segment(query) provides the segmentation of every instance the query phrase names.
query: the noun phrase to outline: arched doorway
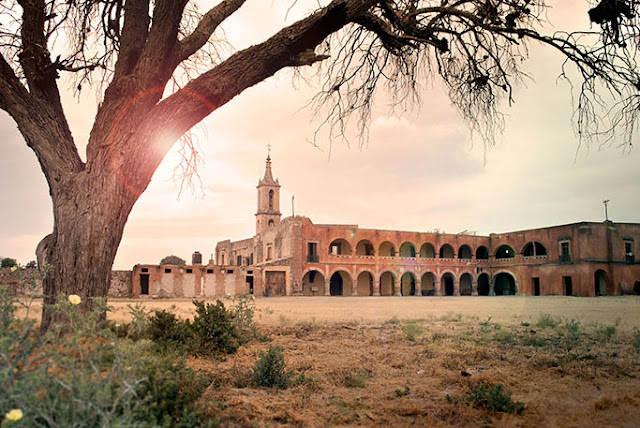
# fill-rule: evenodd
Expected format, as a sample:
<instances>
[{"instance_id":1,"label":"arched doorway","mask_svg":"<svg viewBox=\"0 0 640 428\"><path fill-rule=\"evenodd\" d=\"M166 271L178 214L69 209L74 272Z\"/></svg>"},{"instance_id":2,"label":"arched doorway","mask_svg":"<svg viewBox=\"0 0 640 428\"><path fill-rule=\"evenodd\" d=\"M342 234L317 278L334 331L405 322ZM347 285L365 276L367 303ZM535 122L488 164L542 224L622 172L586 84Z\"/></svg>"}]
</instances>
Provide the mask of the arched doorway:
<instances>
[{"instance_id":1,"label":"arched doorway","mask_svg":"<svg viewBox=\"0 0 640 428\"><path fill-rule=\"evenodd\" d=\"M330 296L345 296L351 295L352 284L350 275L343 271L338 271L333 274L330 279Z\"/></svg>"},{"instance_id":2,"label":"arched doorway","mask_svg":"<svg viewBox=\"0 0 640 428\"><path fill-rule=\"evenodd\" d=\"M402 257L412 257L410 258L416 257L416 253L415 246L410 242L408 241L401 244L399 251L399 256Z\"/></svg>"},{"instance_id":3,"label":"arched doorway","mask_svg":"<svg viewBox=\"0 0 640 428\"><path fill-rule=\"evenodd\" d=\"M489 254L488 249L484 246L479 246L476 250L476 260L488 260L489 258Z\"/></svg>"},{"instance_id":4,"label":"arched doorway","mask_svg":"<svg viewBox=\"0 0 640 428\"><path fill-rule=\"evenodd\" d=\"M365 239L358 242L356 246L356 255L359 256L374 256L374 249L372 244L371 241Z\"/></svg>"},{"instance_id":5,"label":"arched doorway","mask_svg":"<svg viewBox=\"0 0 640 428\"><path fill-rule=\"evenodd\" d=\"M514 258L515 256L515 251L509 246L505 244L499 247L496 251L495 256L496 259L505 259Z\"/></svg>"},{"instance_id":6,"label":"arched doorway","mask_svg":"<svg viewBox=\"0 0 640 428\"><path fill-rule=\"evenodd\" d=\"M421 246L420 251L420 258L427 259L431 259L435 258L435 251L434 246L430 243L426 243Z\"/></svg>"},{"instance_id":7,"label":"arched doorway","mask_svg":"<svg viewBox=\"0 0 640 428\"><path fill-rule=\"evenodd\" d=\"M436 293L435 286L436 276L431 272L427 272L422 276L421 281L421 294L424 296L434 296Z\"/></svg>"},{"instance_id":8,"label":"arched doorway","mask_svg":"<svg viewBox=\"0 0 640 428\"><path fill-rule=\"evenodd\" d=\"M324 277L322 273L315 270L311 270L304 275L302 281L302 289L303 295L308 296L323 296L325 291Z\"/></svg>"},{"instance_id":9,"label":"arched doorway","mask_svg":"<svg viewBox=\"0 0 640 428\"><path fill-rule=\"evenodd\" d=\"M638 281L636 281L633 288L633 294L636 295L640 295L640 280Z\"/></svg>"},{"instance_id":10,"label":"arched doorway","mask_svg":"<svg viewBox=\"0 0 640 428\"><path fill-rule=\"evenodd\" d=\"M380 277L380 292L381 296L393 296L394 292L395 279L392 273L386 270Z\"/></svg>"},{"instance_id":11,"label":"arched doorway","mask_svg":"<svg viewBox=\"0 0 640 428\"><path fill-rule=\"evenodd\" d=\"M487 273L483 273L479 275L478 280L477 289L478 287L478 295L483 296L488 296L490 292L490 285L489 276Z\"/></svg>"},{"instance_id":12,"label":"arched doorway","mask_svg":"<svg viewBox=\"0 0 640 428\"><path fill-rule=\"evenodd\" d=\"M472 278L471 274L467 273L465 273L461 275L460 280L460 295L465 295L469 296L472 295Z\"/></svg>"},{"instance_id":13,"label":"arched doorway","mask_svg":"<svg viewBox=\"0 0 640 428\"><path fill-rule=\"evenodd\" d=\"M394 246L391 242L387 241L382 242L380 245L378 253L380 257L395 257L395 248Z\"/></svg>"},{"instance_id":14,"label":"arched doorway","mask_svg":"<svg viewBox=\"0 0 640 428\"><path fill-rule=\"evenodd\" d=\"M416 283L414 274L410 272L405 272L401 278L401 296L410 296L416 294Z\"/></svg>"},{"instance_id":15,"label":"arched doorway","mask_svg":"<svg viewBox=\"0 0 640 428\"><path fill-rule=\"evenodd\" d=\"M506 272L501 272L495 276L494 283L494 291L496 296L505 295L517 295L517 288L515 282L515 278L510 274Z\"/></svg>"},{"instance_id":16,"label":"arched doorway","mask_svg":"<svg viewBox=\"0 0 640 428\"><path fill-rule=\"evenodd\" d=\"M357 280L357 292L359 296L369 296L373 295L373 277L370 273L365 271L360 273Z\"/></svg>"},{"instance_id":17,"label":"arched doorway","mask_svg":"<svg viewBox=\"0 0 640 428\"><path fill-rule=\"evenodd\" d=\"M351 255L351 246L349 242L344 239L336 239L332 241L329 247L329 255L339 255L346 256Z\"/></svg>"},{"instance_id":18,"label":"arched doorway","mask_svg":"<svg viewBox=\"0 0 640 428\"><path fill-rule=\"evenodd\" d=\"M439 257L442 259L453 259L454 257L454 250L452 246L448 244L443 244L439 251Z\"/></svg>"},{"instance_id":19,"label":"arched doorway","mask_svg":"<svg viewBox=\"0 0 640 428\"><path fill-rule=\"evenodd\" d=\"M470 247L469 246L465 244L460 247L458 251L458 259L472 259L472 251Z\"/></svg>"},{"instance_id":20,"label":"arched doorway","mask_svg":"<svg viewBox=\"0 0 640 428\"><path fill-rule=\"evenodd\" d=\"M607 295L607 288L608 282L606 273L603 269L599 269L595 271L594 276L595 296L603 296Z\"/></svg>"},{"instance_id":21,"label":"arched doorway","mask_svg":"<svg viewBox=\"0 0 640 428\"><path fill-rule=\"evenodd\" d=\"M444 295L447 296L453 296L454 294L454 278L452 274L450 273L446 273L442 276L441 280L442 290L444 291Z\"/></svg>"}]
</instances>

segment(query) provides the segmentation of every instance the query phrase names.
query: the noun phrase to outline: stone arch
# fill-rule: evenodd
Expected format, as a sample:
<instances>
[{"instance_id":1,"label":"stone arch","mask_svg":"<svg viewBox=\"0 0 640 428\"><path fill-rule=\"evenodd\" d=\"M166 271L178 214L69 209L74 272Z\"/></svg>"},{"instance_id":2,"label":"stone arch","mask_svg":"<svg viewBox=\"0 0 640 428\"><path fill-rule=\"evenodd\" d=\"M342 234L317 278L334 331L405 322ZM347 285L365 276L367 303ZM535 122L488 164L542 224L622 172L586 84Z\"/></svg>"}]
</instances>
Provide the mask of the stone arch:
<instances>
[{"instance_id":1,"label":"stone arch","mask_svg":"<svg viewBox=\"0 0 640 428\"><path fill-rule=\"evenodd\" d=\"M270 228L274 227L275 223L273 219L269 219L268 223L268 227Z\"/></svg>"},{"instance_id":2,"label":"stone arch","mask_svg":"<svg viewBox=\"0 0 640 428\"><path fill-rule=\"evenodd\" d=\"M331 296L350 296L352 293L352 288L353 282L350 272L340 269L333 271L330 277L329 290Z\"/></svg>"},{"instance_id":3,"label":"stone arch","mask_svg":"<svg viewBox=\"0 0 640 428\"><path fill-rule=\"evenodd\" d=\"M370 240L366 239L362 239L357 243L356 248L356 255L359 256L374 256L374 249L373 245Z\"/></svg>"},{"instance_id":4,"label":"stone arch","mask_svg":"<svg viewBox=\"0 0 640 428\"><path fill-rule=\"evenodd\" d=\"M597 269L594 273L594 278L595 296L604 296L608 294L612 294L614 293L609 293L610 289L609 280L607 273L602 269Z\"/></svg>"},{"instance_id":5,"label":"stone arch","mask_svg":"<svg viewBox=\"0 0 640 428\"><path fill-rule=\"evenodd\" d=\"M455 293L455 285L454 287L455 280L455 276L452 272L446 271L448 272L443 273L441 277L441 288L443 296L453 296Z\"/></svg>"},{"instance_id":6,"label":"stone arch","mask_svg":"<svg viewBox=\"0 0 640 428\"><path fill-rule=\"evenodd\" d=\"M372 271L366 270L361 270L357 277L356 289L359 296L372 296L374 292L374 288L373 285L375 276Z\"/></svg>"},{"instance_id":7,"label":"stone arch","mask_svg":"<svg viewBox=\"0 0 640 428\"><path fill-rule=\"evenodd\" d=\"M478 295L484 296L488 296L490 293L490 279L489 274L485 273L481 273L478 277L477 282L477 287Z\"/></svg>"},{"instance_id":8,"label":"stone arch","mask_svg":"<svg viewBox=\"0 0 640 428\"><path fill-rule=\"evenodd\" d=\"M323 296L325 293L325 280L324 276L322 272L316 269L308 269L303 276L302 281L302 294L306 296Z\"/></svg>"},{"instance_id":9,"label":"stone arch","mask_svg":"<svg viewBox=\"0 0 640 428\"><path fill-rule=\"evenodd\" d=\"M432 272L427 272L422 275L421 282L422 295L431 296L436 295L436 275Z\"/></svg>"},{"instance_id":10,"label":"stone arch","mask_svg":"<svg viewBox=\"0 0 640 428\"><path fill-rule=\"evenodd\" d=\"M332 241L329 247L329 254L334 255L351 255L351 244L346 240L342 238L337 238Z\"/></svg>"},{"instance_id":11,"label":"stone arch","mask_svg":"<svg viewBox=\"0 0 640 428\"><path fill-rule=\"evenodd\" d=\"M415 246L412 242L408 241L404 241L401 245L399 249L399 256L402 257L416 257L416 251Z\"/></svg>"},{"instance_id":12,"label":"stone arch","mask_svg":"<svg viewBox=\"0 0 640 428\"><path fill-rule=\"evenodd\" d=\"M430 243L424 243L420 248L420 258L427 259L431 259L435 258L435 250L434 246Z\"/></svg>"},{"instance_id":13,"label":"stone arch","mask_svg":"<svg viewBox=\"0 0 640 428\"><path fill-rule=\"evenodd\" d=\"M515 257L515 252L511 246L504 244L500 246L496 250L495 254L495 258L498 259L506 259Z\"/></svg>"},{"instance_id":14,"label":"stone arch","mask_svg":"<svg viewBox=\"0 0 640 428\"><path fill-rule=\"evenodd\" d=\"M530 241L523 247L522 252L523 256L525 257L546 256L548 252L544 245L537 241Z\"/></svg>"},{"instance_id":15,"label":"stone arch","mask_svg":"<svg viewBox=\"0 0 640 428\"><path fill-rule=\"evenodd\" d=\"M505 295L517 295L518 291L517 282L515 276L511 272L507 271L500 271L494 275L493 282L494 280L494 292L496 296Z\"/></svg>"},{"instance_id":16,"label":"stone arch","mask_svg":"<svg viewBox=\"0 0 640 428\"><path fill-rule=\"evenodd\" d=\"M442 259L453 259L455 253L453 247L449 244L447 243L442 245L439 251L439 257Z\"/></svg>"},{"instance_id":17,"label":"stone arch","mask_svg":"<svg viewBox=\"0 0 640 428\"><path fill-rule=\"evenodd\" d=\"M395 246L389 241L385 241L380 244L378 253L380 257L394 257L395 255Z\"/></svg>"},{"instance_id":18,"label":"stone arch","mask_svg":"<svg viewBox=\"0 0 640 428\"><path fill-rule=\"evenodd\" d=\"M467 272L464 272L460 277L460 284L459 282L460 290L460 295L468 295L468 296L472 295L472 286L473 278L471 274Z\"/></svg>"},{"instance_id":19,"label":"stone arch","mask_svg":"<svg viewBox=\"0 0 640 428\"><path fill-rule=\"evenodd\" d=\"M463 245L459 247L458 254L458 259L472 259L472 257L473 253L471 248L469 245L463 244Z\"/></svg>"},{"instance_id":20,"label":"stone arch","mask_svg":"<svg viewBox=\"0 0 640 428\"><path fill-rule=\"evenodd\" d=\"M408 271L403 273L400 279L400 294L403 296L407 296L416 295L416 275L412 272Z\"/></svg>"},{"instance_id":21,"label":"stone arch","mask_svg":"<svg viewBox=\"0 0 640 428\"><path fill-rule=\"evenodd\" d=\"M391 296L395 294L395 285L396 279L394 274L390 271L385 271L381 273L379 280L380 282L380 296Z\"/></svg>"},{"instance_id":22,"label":"stone arch","mask_svg":"<svg viewBox=\"0 0 640 428\"><path fill-rule=\"evenodd\" d=\"M480 245L476 250L476 260L488 260L489 258L489 252L486 246Z\"/></svg>"}]
</instances>

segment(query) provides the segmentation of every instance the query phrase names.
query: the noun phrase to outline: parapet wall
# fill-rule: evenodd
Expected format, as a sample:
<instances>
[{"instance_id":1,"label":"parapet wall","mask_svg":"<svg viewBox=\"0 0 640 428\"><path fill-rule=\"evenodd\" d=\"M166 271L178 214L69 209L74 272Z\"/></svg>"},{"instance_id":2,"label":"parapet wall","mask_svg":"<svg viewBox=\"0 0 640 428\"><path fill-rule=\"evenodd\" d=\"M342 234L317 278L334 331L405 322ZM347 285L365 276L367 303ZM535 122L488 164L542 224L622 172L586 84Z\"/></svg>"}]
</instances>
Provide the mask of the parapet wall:
<instances>
[{"instance_id":1,"label":"parapet wall","mask_svg":"<svg viewBox=\"0 0 640 428\"><path fill-rule=\"evenodd\" d=\"M37 295L42 294L42 276L37 268L21 268L13 272L8 268L0 268L0 285L5 285L12 291L30 295ZM109 289L108 295L115 297L127 297L131 296L132 284L131 278L133 272L129 270L114 270L112 273L111 283Z\"/></svg>"}]
</instances>

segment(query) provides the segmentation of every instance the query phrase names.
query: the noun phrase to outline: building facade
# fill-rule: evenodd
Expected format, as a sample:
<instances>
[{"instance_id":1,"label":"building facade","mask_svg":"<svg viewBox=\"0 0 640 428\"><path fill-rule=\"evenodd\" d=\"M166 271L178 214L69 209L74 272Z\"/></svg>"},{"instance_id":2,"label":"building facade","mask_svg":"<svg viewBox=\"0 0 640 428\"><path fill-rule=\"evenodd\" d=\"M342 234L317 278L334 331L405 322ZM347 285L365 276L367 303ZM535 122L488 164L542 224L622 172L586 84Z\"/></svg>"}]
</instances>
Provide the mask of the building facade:
<instances>
[{"instance_id":1,"label":"building facade","mask_svg":"<svg viewBox=\"0 0 640 428\"><path fill-rule=\"evenodd\" d=\"M213 297L227 294L250 293L261 295L421 296L482 295L574 295L589 296L640 293L640 263L634 259L640 244L640 223L586 222L483 236L467 233L415 232L360 228L356 225L314 224L308 217L294 216L282 219L279 207L280 183L273 177L271 159L267 157L264 176L257 185L256 235L244 240L218 242L214 258L206 266L195 262L188 266L136 265L132 273L133 295L166 295L190 297Z\"/></svg>"}]
</instances>

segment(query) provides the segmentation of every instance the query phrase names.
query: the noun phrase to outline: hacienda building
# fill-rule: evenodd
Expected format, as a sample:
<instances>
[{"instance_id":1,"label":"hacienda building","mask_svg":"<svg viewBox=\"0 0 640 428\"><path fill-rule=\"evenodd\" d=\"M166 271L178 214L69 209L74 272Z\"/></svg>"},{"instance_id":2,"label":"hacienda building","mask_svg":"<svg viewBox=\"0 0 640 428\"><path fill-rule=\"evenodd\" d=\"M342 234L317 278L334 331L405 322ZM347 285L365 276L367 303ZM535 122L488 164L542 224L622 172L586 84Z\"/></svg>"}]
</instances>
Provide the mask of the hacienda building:
<instances>
[{"instance_id":1,"label":"hacienda building","mask_svg":"<svg viewBox=\"0 0 640 428\"><path fill-rule=\"evenodd\" d=\"M272 177L271 158L267 156L264 177L259 181L255 236L243 240L218 242L214 259L204 266L200 253L194 253L191 266L135 265L132 274L132 295L139 296L219 297L228 294L250 293L258 295L351 296L386 296L569 295L592 296L640 293L640 261L634 260L640 244L640 223L586 222L483 236L468 233L412 232L360 228L356 225L314 224L308 217L294 216L283 219L279 208L280 183Z\"/></svg>"}]
</instances>

